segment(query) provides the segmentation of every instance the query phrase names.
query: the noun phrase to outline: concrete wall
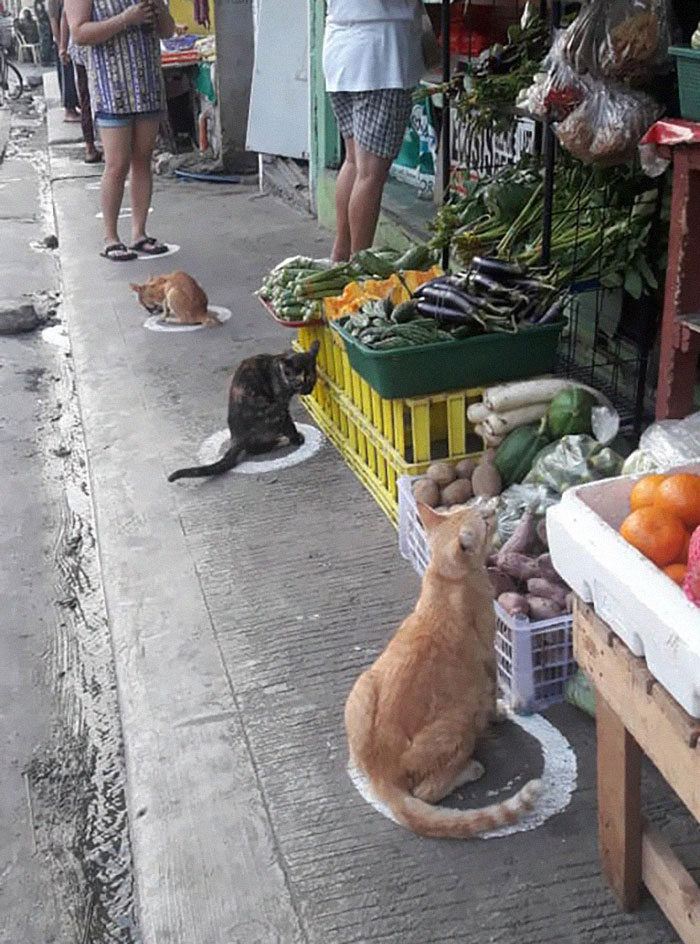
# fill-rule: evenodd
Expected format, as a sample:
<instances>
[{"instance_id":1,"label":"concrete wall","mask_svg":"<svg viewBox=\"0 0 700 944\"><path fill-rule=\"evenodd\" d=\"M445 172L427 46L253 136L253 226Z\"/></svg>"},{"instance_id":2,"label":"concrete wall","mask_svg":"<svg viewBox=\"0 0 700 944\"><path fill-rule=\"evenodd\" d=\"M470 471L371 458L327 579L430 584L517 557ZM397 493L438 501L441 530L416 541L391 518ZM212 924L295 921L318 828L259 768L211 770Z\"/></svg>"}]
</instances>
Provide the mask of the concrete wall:
<instances>
[{"instance_id":1,"label":"concrete wall","mask_svg":"<svg viewBox=\"0 0 700 944\"><path fill-rule=\"evenodd\" d=\"M220 116L222 157L225 169L230 172L255 172L258 157L245 149L252 75L254 60L254 37L252 0L214 0L217 55L217 70L218 99Z\"/></svg>"}]
</instances>

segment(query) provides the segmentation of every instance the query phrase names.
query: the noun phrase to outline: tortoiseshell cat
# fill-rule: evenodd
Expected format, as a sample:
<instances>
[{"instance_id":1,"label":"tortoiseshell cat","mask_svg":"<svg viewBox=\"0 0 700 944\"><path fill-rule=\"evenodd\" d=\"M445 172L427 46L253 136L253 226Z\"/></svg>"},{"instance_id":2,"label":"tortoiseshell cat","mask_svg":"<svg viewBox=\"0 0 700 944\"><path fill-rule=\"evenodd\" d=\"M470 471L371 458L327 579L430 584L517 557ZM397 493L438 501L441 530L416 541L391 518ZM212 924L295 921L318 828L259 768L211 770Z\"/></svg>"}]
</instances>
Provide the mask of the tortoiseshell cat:
<instances>
[{"instance_id":1,"label":"tortoiseshell cat","mask_svg":"<svg viewBox=\"0 0 700 944\"><path fill-rule=\"evenodd\" d=\"M217 475L234 467L245 453L252 455L264 453L288 444L300 446L305 440L294 424L289 412L289 405L294 394L310 394L316 382L316 359L320 343L314 342L308 352L276 355L260 354L244 360L235 371L230 387L228 421L231 439L227 452L217 461L209 465L178 469L167 478L171 482L181 478Z\"/></svg>"}]
</instances>

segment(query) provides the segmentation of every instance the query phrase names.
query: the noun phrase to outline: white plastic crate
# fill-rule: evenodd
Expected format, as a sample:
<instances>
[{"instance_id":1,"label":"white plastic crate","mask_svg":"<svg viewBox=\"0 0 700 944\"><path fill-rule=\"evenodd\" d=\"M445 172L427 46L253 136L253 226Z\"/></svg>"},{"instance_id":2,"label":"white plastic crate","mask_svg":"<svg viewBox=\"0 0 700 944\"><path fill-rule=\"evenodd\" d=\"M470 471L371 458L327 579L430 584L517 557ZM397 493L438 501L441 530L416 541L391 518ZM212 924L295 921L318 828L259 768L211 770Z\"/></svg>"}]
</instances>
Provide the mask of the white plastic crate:
<instances>
[{"instance_id":1,"label":"white plastic crate","mask_svg":"<svg viewBox=\"0 0 700 944\"><path fill-rule=\"evenodd\" d=\"M700 611L664 573L619 535L618 529L628 513L630 492L638 476L627 476L571 488L564 495L560 504L548 510L547 516L550 550L555 569L585 602L592 603L597 614L623 641L636 657L645 657L649 671L693 718L700 718ZM696 462L667 471L688 471L700 475L700 462Z\"/></svg>"},{"instance_id":2,"label":"white plastic crate","mask_svg":"<svg viewBox=\"0 0 700 944\"><path fill-rule=\"evenodd\" d=\"M496 646L499 687L504 698L513 710L522 713L532 712L563 701L565 684L575 671L572 642L572 615L566 615L543 621L531 621L524 617L511 617L494 601L496 616ZM412 489L414 483L423 477L402 476L398 483L399 505L399 548L402 557L410 562L421 578L428 564L429 552L424 530L420 521Z\"/></svg>"}]
</instances>

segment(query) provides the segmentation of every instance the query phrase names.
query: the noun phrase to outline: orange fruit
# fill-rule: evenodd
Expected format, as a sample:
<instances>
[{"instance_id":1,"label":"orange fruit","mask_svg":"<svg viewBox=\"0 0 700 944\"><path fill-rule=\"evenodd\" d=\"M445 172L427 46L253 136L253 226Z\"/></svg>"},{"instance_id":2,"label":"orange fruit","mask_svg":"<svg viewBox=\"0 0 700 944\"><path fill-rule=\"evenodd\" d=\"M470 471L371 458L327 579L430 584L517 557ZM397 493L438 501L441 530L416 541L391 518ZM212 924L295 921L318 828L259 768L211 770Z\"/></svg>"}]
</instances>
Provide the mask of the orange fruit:
<instances>
[{"instance_id":1,"label":"orange fruit","mask_svg":"<svg viewBox=\"0 0 700 944\"><path fill-rule=\"evenodd\" d=\"M630 494L630 510L633 511L641 507L654 504L657 492L660 485L667 477L666 475L656 474L649 474L637 481Z\"/></svg>"},{"instance_id":2,"label":"orange fruit","mask_svg":"<svg viewBox=\"0 0 700 944\"><path fill-rule=\"evenodd\" d=\"M655 505L640 508L629 514L620 527L620 535L658 566L663 567L676 561L684 549L687 533L681 521Z\"/></svg>"},{"instance_id":3,"label":"orange fruit","mask_svg":"<svg viewBox=\"0 0 700 944\"><path fill-rule=\"evenodd\" d=\"M663 568L664 573L679 586L682 586L686 574L687 568L685 564L679 563L674 563Z\"/></svg>"},{"instance_id":4,"label":"orange fruit","mask_svg":"<svg viewBox=\"0 0 700 944\"><path fill-rule=\"evenodd\" d=\"M692 529L700 525L700 476L687 473L679 473L669 476L657 487L655 503L658 507L680 519L686 526Z\"/></svg>"},{"instance_id":5,"label":"orange fruit","mask_svg":"<svg viewBox=\"0 0 700 944\"><path fill-rule=\"evenodd\" d=\"M673 563L686 565L688 562L689 548L691 537L691 533L686 531L686 537L678 556L675 559Z\"/></svg>"}]
</instances>

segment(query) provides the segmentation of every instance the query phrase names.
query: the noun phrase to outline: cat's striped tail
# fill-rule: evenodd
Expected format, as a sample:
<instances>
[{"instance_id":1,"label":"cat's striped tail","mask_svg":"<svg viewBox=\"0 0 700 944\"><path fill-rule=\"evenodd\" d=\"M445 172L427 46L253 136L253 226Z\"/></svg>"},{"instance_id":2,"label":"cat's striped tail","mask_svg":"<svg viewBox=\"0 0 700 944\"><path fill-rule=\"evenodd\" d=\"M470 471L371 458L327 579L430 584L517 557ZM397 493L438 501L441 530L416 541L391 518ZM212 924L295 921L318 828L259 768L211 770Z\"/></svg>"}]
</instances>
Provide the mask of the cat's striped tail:
<instances>
[{"instance_id":1,"label":"cat's striped tail","mask_svg":"<svg viewBox=\"0 0 700 944\"><path fill-rule=\"evenodd\" d=\"M168 476L168 481L173 482L181 478L200 477L215 475L220 474L233 468L238 462L244 451L244 449L240 446L232 444L221 458L215 462L208 465L178 469Z\"/></svg>"},{"instance_id":2,"label":"cat's striped tail","mask_svg":"<svg viewBox=\"0 0 700 944\"><path fill-rule=\"evenodd\" d=\"M532 808L542 789L541 780L532 779L519 792L507 800L474 810L459 810L430 804L407 793L397 787L385 785L376 792L389 807L399 823L421 835L434 838L470 838L515 823Z\"/></svg>"}]
</instances>

